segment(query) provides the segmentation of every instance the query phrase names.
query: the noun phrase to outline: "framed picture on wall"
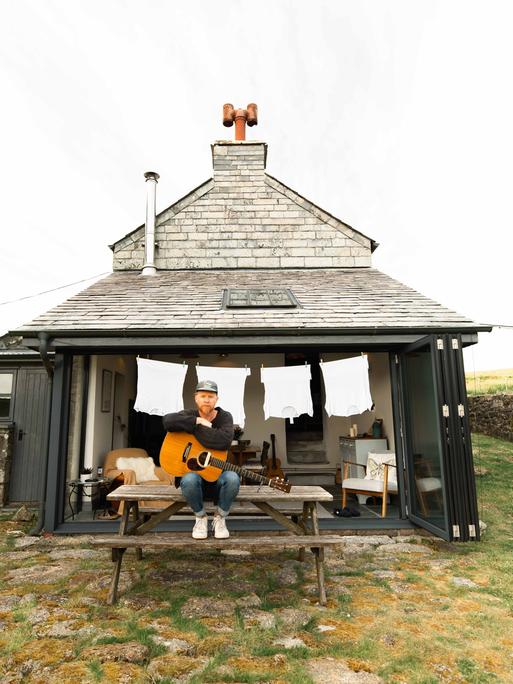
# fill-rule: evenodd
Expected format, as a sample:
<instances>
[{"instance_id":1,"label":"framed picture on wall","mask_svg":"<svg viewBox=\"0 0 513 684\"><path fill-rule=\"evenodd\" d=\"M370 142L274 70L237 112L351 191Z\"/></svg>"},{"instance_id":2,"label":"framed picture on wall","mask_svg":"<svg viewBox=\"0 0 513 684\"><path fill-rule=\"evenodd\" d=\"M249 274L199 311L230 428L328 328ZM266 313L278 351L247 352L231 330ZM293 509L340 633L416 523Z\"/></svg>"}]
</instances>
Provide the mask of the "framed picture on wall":
<instances>
[{"instance_id":1,"label":"framed picture on wall","mask_svg":"<svg viewBox=\"0 0 513 684\"><path fill-rule=\"evenodd\" d=\"M103 368L102 375L101 400L101 412L110 412L112 403L112 371Z\"/></svg>"}]
</instances>

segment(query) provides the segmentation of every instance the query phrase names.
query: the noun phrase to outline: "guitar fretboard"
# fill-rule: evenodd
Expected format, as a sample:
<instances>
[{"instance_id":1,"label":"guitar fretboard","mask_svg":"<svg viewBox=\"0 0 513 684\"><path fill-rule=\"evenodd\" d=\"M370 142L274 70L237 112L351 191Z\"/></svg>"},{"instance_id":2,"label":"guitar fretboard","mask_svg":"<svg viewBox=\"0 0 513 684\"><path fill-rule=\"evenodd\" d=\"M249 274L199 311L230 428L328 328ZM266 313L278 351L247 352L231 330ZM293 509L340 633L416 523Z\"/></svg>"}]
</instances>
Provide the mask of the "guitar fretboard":
<instances>
[{"instance_id":1,"label":"guitar fretboard","mask_svg":"<svg viewBox=\"0 0 513 684\"><path fill-rule=\"evenodd\" d=\"M209 465L220 468L220 469L233 471L249 479L252 479L263 484L272 485L271 480L268 478L252 471L236 465L227 461L223 461L211 456L209 463Z\"/></svg>"}]
</instances>

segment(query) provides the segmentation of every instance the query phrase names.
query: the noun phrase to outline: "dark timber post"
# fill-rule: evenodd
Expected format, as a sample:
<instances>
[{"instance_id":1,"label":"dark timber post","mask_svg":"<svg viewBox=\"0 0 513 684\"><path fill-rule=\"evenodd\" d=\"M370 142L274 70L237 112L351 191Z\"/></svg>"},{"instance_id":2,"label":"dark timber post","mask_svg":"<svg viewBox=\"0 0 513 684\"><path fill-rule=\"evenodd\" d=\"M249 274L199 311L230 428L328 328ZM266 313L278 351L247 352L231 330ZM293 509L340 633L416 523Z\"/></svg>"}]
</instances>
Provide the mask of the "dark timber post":
<instances>
[{"instance_id":1,"label":"dark timber post","mask_svg":"<svg viewBox=\"0 0 513 684\"><path fill-rule=\"evenodd\" d=\"M70 397L71 363L73 357L60 353L56 353L52 398L52 411L50 423L50 428L46 501L46 512L44 529L50 532L54 531L60 522L64 503L66 471L66 456L68 436L69 403Z\"/></svg>"}]
</instances>

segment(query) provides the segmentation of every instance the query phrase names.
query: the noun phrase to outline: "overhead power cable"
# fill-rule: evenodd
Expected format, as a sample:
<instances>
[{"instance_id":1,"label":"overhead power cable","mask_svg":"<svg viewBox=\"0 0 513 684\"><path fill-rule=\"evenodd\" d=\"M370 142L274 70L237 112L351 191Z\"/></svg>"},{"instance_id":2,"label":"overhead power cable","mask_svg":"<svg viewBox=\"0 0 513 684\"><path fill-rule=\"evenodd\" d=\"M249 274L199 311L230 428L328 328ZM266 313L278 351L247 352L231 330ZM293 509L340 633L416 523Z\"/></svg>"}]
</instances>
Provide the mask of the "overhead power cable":
<instances>
[{"instance_id":1,"label":"overhead power cable","mask_svg":"<svg viewBox=\"0 0 513 684\"><path fill-rule=\"evenodd\" d=\"M16 299L0 302L0 306L14 303L33 298L69 287L106 275L111 272L105 272L90 277L51 289L44 291L31 295L26 296Z\"/></svg>"}]
</instances>

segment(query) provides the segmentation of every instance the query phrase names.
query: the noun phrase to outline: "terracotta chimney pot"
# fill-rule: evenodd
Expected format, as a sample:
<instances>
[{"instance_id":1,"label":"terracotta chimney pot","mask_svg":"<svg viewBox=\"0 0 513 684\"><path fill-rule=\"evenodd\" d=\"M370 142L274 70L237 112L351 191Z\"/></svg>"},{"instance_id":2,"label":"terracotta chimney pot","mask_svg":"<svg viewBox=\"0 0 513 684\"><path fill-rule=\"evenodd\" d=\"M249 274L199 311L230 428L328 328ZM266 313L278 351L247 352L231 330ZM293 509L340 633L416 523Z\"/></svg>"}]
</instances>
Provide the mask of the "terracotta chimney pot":
<instances>
[{"instance_id":1,"label":"terracotta chimney pot","mask_svg":"<svg viewBox=\"0 0 513 684\"><path fill-rule=\"evenodd\" d=\"M230 127L235 121L235 140L240 141L246 140L245 133L246 123L250 126L257 125L257 106L254 102L247 105L247 109L235 109L231 103L227 103L223 105L223 126Z\"/></svg>"}]
</instances>

